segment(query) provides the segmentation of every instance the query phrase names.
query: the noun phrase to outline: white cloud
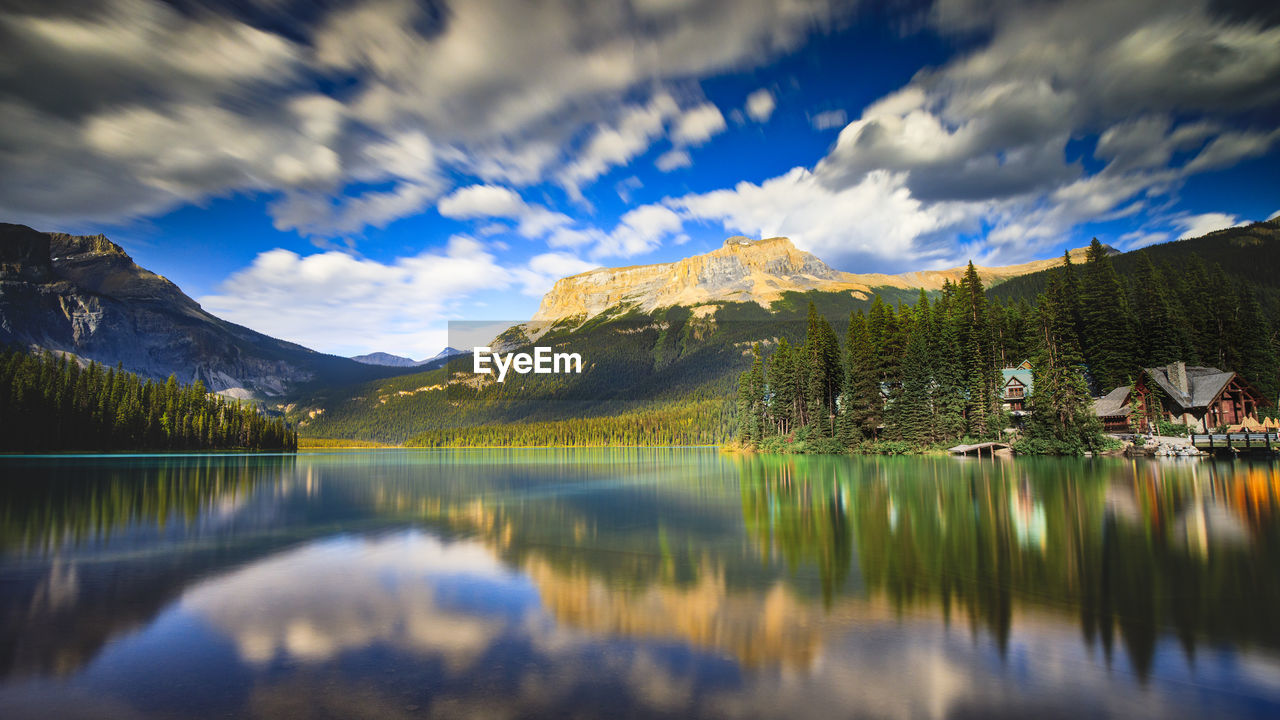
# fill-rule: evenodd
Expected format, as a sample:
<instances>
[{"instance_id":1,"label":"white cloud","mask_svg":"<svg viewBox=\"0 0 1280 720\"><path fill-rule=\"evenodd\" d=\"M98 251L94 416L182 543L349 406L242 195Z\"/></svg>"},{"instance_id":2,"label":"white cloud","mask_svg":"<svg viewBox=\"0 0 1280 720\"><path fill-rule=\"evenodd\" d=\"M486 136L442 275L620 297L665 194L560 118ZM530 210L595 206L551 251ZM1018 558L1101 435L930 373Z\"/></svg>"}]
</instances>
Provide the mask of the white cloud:
<instances>
[{"instance_id":1,"label":"white cloud","mask_svg":"<svg viewBox=\"0 0 1280 720\"><path fill-rule=\"evenodd\" d=\"M375 350L388 350L420 357L437 352L444 343L439 321L459 300L477 291L502 289L512 283L512 273L478 242L465 236L453 236L443 252L428 252L386 263L362 259L345 252L332 251L303 256L288 250L276 249L259 254L250 266L233 274L219 286L218 293L198 299L204 307L220 317L313 348L350 355Z\"/></svg>"},{"instance_id":2,"label":"white cloud","mask_svg":"<svg viewBox=\"0 0 1280 720\"><path fill-rule=\"evenodd\" d=\"M691 166L692 161L688 151L681 148L673 148L656 159L655 166L662 172L670 172L679 168Z\"/></svg>"},{"instance_id":3,"label":"white cloud","mask_svg":"<svg viewBox=\"0 0 1280 720\"><path fill-rule=\"evenodd\" d=\"M384 227L392 221L424 211L443 191L443 180L424 183L406 182L398 183L389 191L374 191L336 201L323 192L301 190L288 192L267 206L273 218L273 225L278 231L295 230L302 234L324 237L355 234L367 227Z\"/></svg>"},{"instance_id":4,"label":"white cloud","mask_svg":"<svg viewBox=\"0 0 1280 720\"><path fill-rule=\"evenodd\" d=\"M1126 251L1130 251L1160 243L1167 242L1170 238L1169 233L1159 232L1150 232L1139 230L1123 234L1118 239L1117 245L1119 250Z\"/></svg>"},{"instance_id":5,"label":"white cloud","mask_svg":"<svg viewBox=\"0 0 1280 720\"><path fill-rule=\"evenodd\" d=\"M238 569L214 581L197 583L182 596L181 607L226 635L245 662L260 665L282 658L299 664L329 661L342 653L380 643L408 652L440 658L454 671L463 671L481 658L502 629L498 620L450 609L439 602L438 585L463 577L498 583L511 581L509 572L482 544L473 541L447 542L412 532L369 539L347 539L306 545Z\"/></svg>"},{"instance_id":6,"label":"white cloud","mask_svg":"<svg viewBox=\"0 0 1280 720\"><path fill-rule=\"evenodd\" d=\"M508 314L521 303L511 301L509 290L516 289L526 296L540 297L559 278L599 267L565 251L539 253L522 262L501 263L493 253L496 243L487 245L465 235L454 235L444 249L379 263L338 249L306 255L279 248L260 253L249 266L230 275L214 294L198 298L201 305L217 316L314 349L347 356L374 351L387 351L419 358L436 354L447 342L446 321L481 307ZM638 230L653 231L655 221L645 212L635 220ZM600 242L601 235L592 233L587 242Z\"/></svg>"},{"instance_id":7,"label":"white cloud","mask_svg":"<svg viewBox=\"0 0 1280 720\"><path fill-rule=\"evenodd\" d=\"M1173 130L1171 119L1166 115L1147 115L1115 124L1105 130L1100 136L1095 149L1094 157L1110 161L1109 168L1112 172L1163 167L1168 164L1174 152L1194 149L1220 129L1216 125L1204 122L1186 123Z\"/></svg>"},{"instance_id":8,"label":"white cloud","mask_svg":"<svg viewBox=\"0 0 1280 720\"><path fill-rule=\"evenodd\" d=\"M490 185L474 185L461 188L440 200L438 207L440 214L452 218L500 217L513 218L517 217L529 207L518 194L507 188Z\"/></svg>"},{"instance_id":9,"label":"white cloud","mask_svg":"<svg viewBox=\"0 0 1280 720\"><path fill-rule=\"evenodd\" d=\"M457 219L490 218L504 218L518 221L518 233L529 238L538 238L555 229L571 223L572 219L562 213L552 211L542 206L527 203L516 193L508 188L491 185L474 185L458 189L438 202L438 210L442 216Z\"/></svg>"},{"instance_id":10,"label":"white cloud","mask_svg":"<svg viewBox=\"0 0 1280 720\"><path fill-rule=\"evenodd\" d=\"M767 122L776 107L776 101L772 93L768 89L762 88L751 93L747 98L745 107L747 115L756 122Z\"/></svg>"},{"instance_id":11,"label":"white cloud","mask_svg":"<svg viewBox=\"0 0 1280 720\"><path fill-rule=\"evenodd\" d=\"M595 260L607 258L627 258L645 254L656 249L668 240L677 245L687 242L689 238L683 232L683 220L676 212L662 204L650 204L635 208L622 215L612 230L607 232L595 227L579 228L561 227L547 237L548 246L555 248L588 249L589 256Z\"/></svg>"},{"instance_id":12,"label":"white cloud","mask_svg":"<svg viewBox=\"0 0 1280 720\"><path fill-rule=\"evenodd\" d=\"M1202 236L1215 231L1248 224L1237 216L1218 212L1190 215L1176 219L1173 223L1185 231L1176 239L1181 240Z\"/></svg>"},{"instance_id":13,"label":"white cloud","mask_svg":"<svg viewBox=\"0 0 1280 720\"><path fill-rule=\"evenodd\" d=\"M1188 172L1196 172L1221 168L1233 165L1244 159L1258 157L1267 153L1276 142L1280 140L1280 129L1267 132L1252 131L1236 132L1225 132L1213 139L1184 169Z\"/></svg>"},{"instance_id":14,"label":"white cloud","mask_svg":"<svg viewBox=\"0 0 1280 720\"><path fill-rule=\"evenodd\" d=\"M562 185L573 195L578 195L583 184L593 181L612 167L626 164L633 158L646 151L654 140L662 135L668 120L677 115L680 109L670 94L660 93L645 106L633 106L624 111L616 124L601 124L596 126L579 156L560 173L559 178Z\"/></svg>"},{"instance_id":15,"label":"white cloud","mask_svg":"<svg viewBox=\"0 0 1280 720\"><path fill-rule=\"evenodd\" d=\"M534 256L525 267L514 271L513 276L522 286L522 293L534 297L540 297L550 290L556 280L597 268L599 264L585 261L572 254L560 252L551 252Z\"/></svg>"},{"instance_id":16,"label":"white cloud","mask_svg":"<svg viewBox=\"0 0 1280 720\"><path fill-rule=\"evenodd\" d=\"M643 187L643 183L637 176L631 176L618 182L615 186L615 190L619 197L625 204L630 205L632 191L637 190Z\"/></svg>"},{"instance_id":17,"label":"white cloud","mask_svg":"<svg viewBox=\"0 0 1280 720\"><path fill-rule=\"evenodd\" d=\"M727 233L740 233L755 237L788 236L799 247L848 269L870 271L907 257L911 261L950 258L959 251L955 247L922 248L918 243L929 235L965 222L971 211L959 205L928 205L911 197L901 174L877 171L867 175L859 185L837 190L827 186L812 172L798 167L786 174L758 184L743 182L733 188L669 199L667 204L689 219L719 221Z\"/></svg>"},{"instance_id":18,"label":"white cloud","mask_svg":"<svg viewBox=\"0 0 1280 720\"><path fill-rule=\"evenodd\" d=\"M715 135L725 130L727 126L726 122L720 111L714 104L705 103L685 111L679 118L671 134L673 142L679 145L699 146Z\"/></svg>"},{"instance_id":19,"label":"white cloud","mask_svg":"<svg viewBox=\"0 0 1280 720\"><path fill-rule=\"evenodd\" d=\"M597 236L596 243L591 252L592 257L630 257L647 253L659 247L663 240L676 234L683 228L683 223L679 215L663 205L645 205L629 211L622 216L613 231L606 235L601 234Z\"/></svg>"},{"instance_id":20,"label":"white cloud","mask_svg":"<svg viewBox=\"0 0 1280 720\"><path fill-rule=\"evenodd\" d=\"M810 122L815 129L820 131L842 126L847 123L847 115L844 110L838 109L818 113L811 117Z\"/></svg>"}]
</instances>

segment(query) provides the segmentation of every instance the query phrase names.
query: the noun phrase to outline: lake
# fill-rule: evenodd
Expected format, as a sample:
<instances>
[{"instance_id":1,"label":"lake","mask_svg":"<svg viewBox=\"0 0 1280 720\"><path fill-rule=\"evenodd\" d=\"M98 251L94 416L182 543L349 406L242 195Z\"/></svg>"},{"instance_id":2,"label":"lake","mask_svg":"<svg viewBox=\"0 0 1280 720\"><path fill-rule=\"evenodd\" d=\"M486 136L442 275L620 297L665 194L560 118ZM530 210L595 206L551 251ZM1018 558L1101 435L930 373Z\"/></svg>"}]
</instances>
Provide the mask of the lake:
<instances>
[{"instance_id":1,"label":"lake","mask_svg":"<svg viewBox=\"0 0 1280 720\"><path fill-rule=\"evenodd\" d=\"M1275 717L1280 710L1280 465L1239 461L778 457L724 455L712 449L309 451L294 456L234 455L0 457L0 718L164 718L533 717Z\"/></svg>"}]
</instances>

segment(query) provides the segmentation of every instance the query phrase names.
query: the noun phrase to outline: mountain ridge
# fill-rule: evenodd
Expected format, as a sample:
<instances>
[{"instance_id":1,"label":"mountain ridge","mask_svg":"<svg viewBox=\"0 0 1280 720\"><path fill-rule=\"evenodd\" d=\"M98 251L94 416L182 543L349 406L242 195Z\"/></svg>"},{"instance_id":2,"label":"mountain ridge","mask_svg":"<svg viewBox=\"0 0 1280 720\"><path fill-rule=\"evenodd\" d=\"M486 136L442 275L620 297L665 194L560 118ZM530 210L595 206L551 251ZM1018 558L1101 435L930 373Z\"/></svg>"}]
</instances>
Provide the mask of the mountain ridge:
<instances>
[{"instance_id":1,"label":"mountain ridge","mask_svg":"<svg viewBox=\"0 0 1280 720\"><path fill-rule=\"evenodd\" d=\"M408 368L425 366L435 362L445 360L456 355L468 352L447 346L438 353L422 360L413 360L412 358L379 351L350 357L350 359L363 364L386 367Z\"/></svg>"},{"instance_id":2,"label":"mountain ridge","mask_svg":"<svg viewBox=\"0 0 1280 720\"><path fill-rule=\"evenodd\" d=\"M388 376L388 372L280 340L213 316L168 279L136 264L122 248L102 235L84 236L42 232L23 225L0 223L0 345L14 345L33 350L47 350L126 369L160 381L172 374L183 382L202 381L211 391L242 398L280 395L307 382L354 382Z\"/></svg>"},{"instance_id":3,"label":"mountain ridge","mask_svg":"<svg viewBox=\"0 0 1280 720\"><path fill-rule=\"evenodd\" d=\"M545 294L531 323L552 323L570 318L588 319L618 305L633 305L645 313L662 307L707 305L722 302L754 302L765 307L788 292L848 292L863 300L880 288L940 290L946 281L957 282L968 266L894 274L856 274L834 269L813 254L796 248L787 237L775 237L755 240L735 235L714 251L667 263L595 269L561 279ZM974 266L987 285L1057 265L1060 257L1007 266L990 267ZM1073 261L1084 261L1085 248L1070 250Z\"/></svg>"},{"instance_id":4,"label":"mountain ridge","mask_svg":"<svg viewBox=\"0 0 1280 720\"><path fill-rule=\"evenodd\" d=\"M378 351L361 355L352 356L348 359L367 365L390 367L415 367L422 363L409 357L396 355L390 353Z\"/></svg>"}]
</instances>

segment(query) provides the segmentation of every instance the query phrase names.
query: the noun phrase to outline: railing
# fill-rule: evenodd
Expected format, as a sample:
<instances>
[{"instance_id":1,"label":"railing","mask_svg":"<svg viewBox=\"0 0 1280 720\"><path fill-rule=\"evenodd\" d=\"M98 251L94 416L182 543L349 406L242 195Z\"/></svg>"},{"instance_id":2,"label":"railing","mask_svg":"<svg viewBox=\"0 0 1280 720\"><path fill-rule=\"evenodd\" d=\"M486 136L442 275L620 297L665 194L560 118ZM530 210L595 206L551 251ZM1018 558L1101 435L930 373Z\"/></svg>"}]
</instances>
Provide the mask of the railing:
<instances>
[{"instance_id":1,"label":"railing","mask_svg":"<svg viewBox=\"0 0 1280 720\"><path fill-rule=\"evenodd\" d=\"M1240 432L1234 433L1194 434L1191 437L1192 444L1199 449L1213 450L1230 448L1240 450L1262 449L1269 450L1280 448L1280 432Z\"/></svg>"}]
</instances>

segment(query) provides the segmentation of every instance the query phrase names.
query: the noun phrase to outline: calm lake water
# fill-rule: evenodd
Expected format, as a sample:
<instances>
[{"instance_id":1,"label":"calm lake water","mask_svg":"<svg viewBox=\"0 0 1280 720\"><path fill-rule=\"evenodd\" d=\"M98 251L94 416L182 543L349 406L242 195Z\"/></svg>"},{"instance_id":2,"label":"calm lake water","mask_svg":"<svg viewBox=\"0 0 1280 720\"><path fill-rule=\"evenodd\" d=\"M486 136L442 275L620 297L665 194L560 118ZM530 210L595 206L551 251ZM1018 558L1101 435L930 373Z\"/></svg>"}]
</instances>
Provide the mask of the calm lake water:
<instances>
[{"instance_id":1,"label":"calm lake water","mask_svg":"<svg viewBox=\"0 0 1280 720\"><path fill-rule=\"evenodd\" d=\"M697 717L1275 717L1280 710L1280 465L1183 461L736 457L705 449L322 452L285 456L0 457L0 718Z\"/></svg>"}]
</instances>

